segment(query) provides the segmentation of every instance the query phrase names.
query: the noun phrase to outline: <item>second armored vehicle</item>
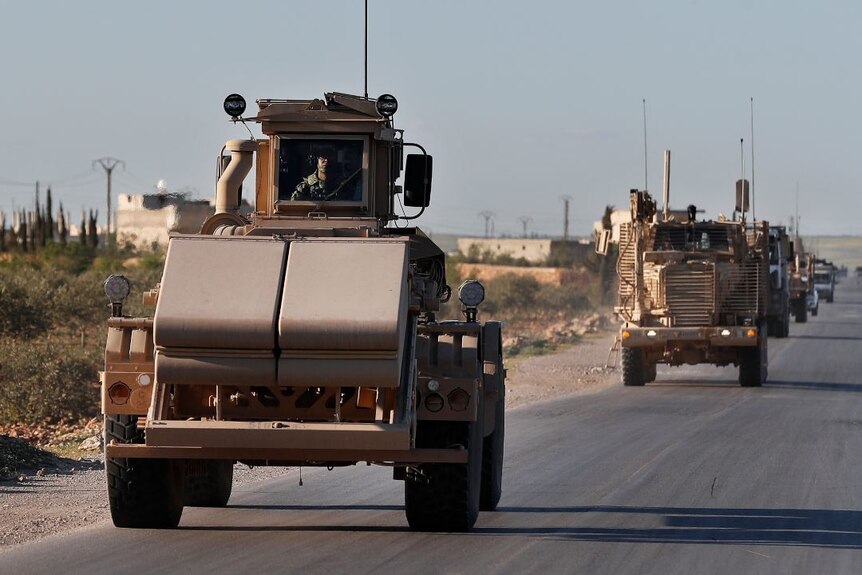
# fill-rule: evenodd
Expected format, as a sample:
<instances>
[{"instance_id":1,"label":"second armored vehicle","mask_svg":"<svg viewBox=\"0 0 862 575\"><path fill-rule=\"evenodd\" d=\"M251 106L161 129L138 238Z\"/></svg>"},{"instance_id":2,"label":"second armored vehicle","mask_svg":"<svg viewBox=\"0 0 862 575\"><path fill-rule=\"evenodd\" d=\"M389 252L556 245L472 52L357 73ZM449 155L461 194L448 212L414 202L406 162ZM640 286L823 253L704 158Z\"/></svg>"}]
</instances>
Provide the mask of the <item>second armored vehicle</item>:
<instances>
[{"instance_id":1,"label":"second armored vehicle","mask_svg":"<svg viewBox=\"0 0 862 575\"><path fill-rule=\"evenodd\" d=\"M697 221L695 206L689 206L687 219L680 221L666 215L659 220L655 202L646 191L631 190L631 223L621 227L618 271L620 280L618 314L624 323L620 332L622 379L625 386L641 386L656 379L656 365L662 363L673 366L704 363L739 366L739 383L744 386L760 386L767 378L767 349L766 316L769 282L768 224L761 221L748 226L744 220Z\"/></svg>"}]
</instances>

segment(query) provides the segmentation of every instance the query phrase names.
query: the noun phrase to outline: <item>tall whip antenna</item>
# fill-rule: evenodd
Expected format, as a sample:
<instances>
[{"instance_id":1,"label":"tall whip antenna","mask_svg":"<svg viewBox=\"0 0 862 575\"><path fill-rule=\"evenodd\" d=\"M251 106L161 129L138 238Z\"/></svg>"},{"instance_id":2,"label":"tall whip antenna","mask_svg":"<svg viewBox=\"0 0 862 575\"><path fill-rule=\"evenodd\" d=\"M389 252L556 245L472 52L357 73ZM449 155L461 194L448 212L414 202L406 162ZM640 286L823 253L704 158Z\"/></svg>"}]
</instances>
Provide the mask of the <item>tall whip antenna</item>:
<instances>
[{"instance_id":1,"label":"tall whip antenna","mask_svg":"<svg viewBox=\"0 0 862 575\"><path fill-rule=\"evenodd\" d=\"M753 96L750 99L750 113L751 135L751 141L750 145L751 153L751 171L752 171L750 188L751 193L752 221L756 221L755 209L754 176L754 121L753 100Z\"/></svg>"},{"instance_id":2,"label":"tall whip antenna","mask_svg":"<svg viewBox=\"0 0 862 575\"><path fill-rule=\"evenodd\" d=\"M644 138L644 165L645 179L644 190L647 191L648 189L648 166L647 143L647 133L646 110L646 101L647 100L643 99L643 116Z\"/></svg>"},{"instance_id":3,"label":"tall whip antenna","mask_svg":"<svg viewBox=\"0 0 862 575\"><path fill-rule=\"evenodd\" d=\"M368 100L368 0L365 0L365 24L364 47L364 98Z\"/></svg>"}]
</instances>

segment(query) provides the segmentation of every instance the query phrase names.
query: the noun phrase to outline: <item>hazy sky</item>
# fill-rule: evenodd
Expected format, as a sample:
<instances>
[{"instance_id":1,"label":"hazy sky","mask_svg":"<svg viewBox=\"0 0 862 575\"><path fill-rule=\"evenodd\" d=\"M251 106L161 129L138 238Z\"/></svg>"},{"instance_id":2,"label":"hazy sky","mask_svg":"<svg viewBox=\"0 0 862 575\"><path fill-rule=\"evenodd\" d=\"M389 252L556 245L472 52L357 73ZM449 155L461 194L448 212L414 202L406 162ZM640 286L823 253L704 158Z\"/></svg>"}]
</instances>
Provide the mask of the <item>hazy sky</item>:
<instances>
[{"instance_id":1,"label":"hazy sky","mask_svg":"<svg viewBox=\"0 0 862 575\"><path fill-rule=\"evenodd\" d=\"M572 196L571 231L585 235L606 204L627 206L629 188L644 187L642 99L647 101L649 189L660 197L663 149L673 150L671 206L683 208L692 202L712 216L732 211L734 181L741 175L739 138L745 138L746 171L751 175L749 98L754 97L755 204L758 217L787 223L793 211L798 181L803 234L862 234L862 161L861 2L820 0L570 1L441 1L369 0L369 94L389 92L400 100L395 124L436 157L432 204L418 225L440 233L483 233L482 209L494 211L497 233L521 233L520 215L533 218L528 231L561 235L564 195ZM225 94L239 91L251 103L258 98L314 98L328 91L363 93L363 4L362 0L221 2L0 1L0 105L5 117L0 128L0 209L32 202L36 179L76 214L85 206L105 210L104 173L91 170L92 160L109 155L125 161L126 170L115 170L114 193L150 193L160 178L173 190L191 189L199 199L213 195L215 158L225 140L248 134L228 122L221 105Z\"/></svg>"}]
</instances>

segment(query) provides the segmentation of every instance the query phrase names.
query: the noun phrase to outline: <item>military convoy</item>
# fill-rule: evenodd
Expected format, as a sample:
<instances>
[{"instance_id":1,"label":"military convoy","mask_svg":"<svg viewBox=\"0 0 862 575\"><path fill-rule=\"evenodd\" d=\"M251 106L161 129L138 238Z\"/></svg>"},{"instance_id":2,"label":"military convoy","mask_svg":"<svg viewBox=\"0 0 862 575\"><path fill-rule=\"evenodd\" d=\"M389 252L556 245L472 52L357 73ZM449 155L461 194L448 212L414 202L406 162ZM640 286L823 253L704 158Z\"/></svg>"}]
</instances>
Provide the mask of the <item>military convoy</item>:
<instances>
[{"instance_id":1,"label":"military convoy","mask_svg":"<svg viewBox=\"0 0 862 575\"><path fill-rule=\"evenodd\" d=\"M256 116L265 138L227 141L218 160L216 211L195 235L176 235L170 238L161 283L145 294L145 303L155 307L151 317L125 317L122 308L130 286L123 276L110 276L104 286L112 304L102 378L102 406L105 422L106 468L111 515L115 526L171 528L179 523L184 506L225 506L231 493L233 464L335 467L365 462L392 467L394 478L404 481L406 521L415 530L462 531L471 529L480 510L495 510L501 495L505 421L505 376L500 323L477 319L485 288L475 280L460 285L463 321L437 321L439 306L450 298L443 251L418 228L406 226L429 206L433 160L420 145L407 142L393 123L398 101L386 94L376 100L329 92L323 99L299 100L260 99ZM248 218L238 213L245 176L255 169L254 211ZM225 99L225 109L234 121L244 121L245 101L236 94ZM405 155L407 147L421 153Z\"/></svg>"},{"instance_id":2,"label":"military convoy","mask_svg":"<svg viewBox=\"0 0 862 575\"><path fill-rule=\"evenodd\" d=\"M658 215L655 201L647 191L632 190L630 194L631 222L621 226L618 266L619 284L619 303L615 310L623 322L620 334L622 381L625 386L640 386L655 380L657 363L674 366L704 363L739 366L739 383L743 386L760 386L767 378L767 309L769 301L770 232L768 222L746 223L744 215L748 207L748 187L738 190L736 205L741 219L698 220L696 206L689 206L686 216L680 218L670 215L667 206L668 193L666 189L664 214Z\"/></svg>"}]
</instances>

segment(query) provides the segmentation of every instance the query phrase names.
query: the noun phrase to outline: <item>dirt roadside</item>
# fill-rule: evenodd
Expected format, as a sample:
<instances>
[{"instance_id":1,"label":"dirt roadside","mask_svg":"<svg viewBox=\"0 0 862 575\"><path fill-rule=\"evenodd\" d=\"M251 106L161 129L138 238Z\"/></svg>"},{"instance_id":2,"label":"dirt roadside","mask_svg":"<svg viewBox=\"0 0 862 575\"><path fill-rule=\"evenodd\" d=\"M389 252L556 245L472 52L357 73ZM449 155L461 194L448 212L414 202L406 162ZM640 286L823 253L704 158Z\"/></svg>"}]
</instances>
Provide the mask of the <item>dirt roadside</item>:
<instances>
[{"instance_id":1,"label":"dirt roadside","mask_svg":"<svg viewBox=\"0 0 862 575\"><path fill-rule=\"evenodd\" d=\"M16 480L0 482L0 552L13 546L100 522L109 520L102 457L98 446L92 450L93 455L77 461L63 460L55 467L45 467L20 473ZM578 343L551 354L531 357L517 357L507 360L507 409L512 410L533 403L558 397L599 391L615 383L618 375L604 367L613 338L612 332L602 332L587 336ZM289 473L285 468L249 468L238 464L235 468L235 485L240 486Z\"/></svg>"}]
</instances>

